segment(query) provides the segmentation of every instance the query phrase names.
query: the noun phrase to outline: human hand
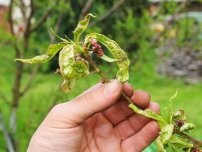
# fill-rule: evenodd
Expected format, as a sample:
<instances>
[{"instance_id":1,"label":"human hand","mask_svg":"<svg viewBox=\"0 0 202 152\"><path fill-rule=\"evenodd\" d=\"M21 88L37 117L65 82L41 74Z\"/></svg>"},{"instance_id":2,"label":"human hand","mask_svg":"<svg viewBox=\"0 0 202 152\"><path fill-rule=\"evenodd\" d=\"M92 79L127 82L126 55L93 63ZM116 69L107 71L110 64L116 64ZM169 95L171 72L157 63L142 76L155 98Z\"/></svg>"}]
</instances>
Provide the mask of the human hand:
<instances>
[{"instance_id":1,"label":"human hand","mask_svg":"<svg viewBox=\"0 0 202 152\"><path fill-rule=\"evenodd\" d=\"M150 102L150 97L145 91L134 91L128 83L122 85L117 80L113 80L112 82L105 84L100 83L91 88L73 100L68 102L56 105L50 112L32 137L28 148L28 152L139 152L146 148L158 135L159 129L156 122L143 116L136 114L128 107L128 103L123 99L121 97L121 92L122 90L132 99L135 104L144 109L149 108L156 112L159 112L159 107L156 103Z\"/></svg>"}]
</instances>

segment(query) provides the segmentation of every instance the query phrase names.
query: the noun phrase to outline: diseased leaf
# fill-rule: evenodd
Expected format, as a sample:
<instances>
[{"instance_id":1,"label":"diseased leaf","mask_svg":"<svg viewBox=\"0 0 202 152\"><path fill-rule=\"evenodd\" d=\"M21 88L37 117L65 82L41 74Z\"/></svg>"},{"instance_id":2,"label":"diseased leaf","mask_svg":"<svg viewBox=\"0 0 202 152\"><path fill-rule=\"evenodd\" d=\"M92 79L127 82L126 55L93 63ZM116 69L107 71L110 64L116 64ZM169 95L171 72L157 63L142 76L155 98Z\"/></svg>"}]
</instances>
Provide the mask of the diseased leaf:
<instances>
[{"instance_id":1,"label":"diseased leaf","mask_svg":"<svg viewBox=\"0 0 202 152\"><path fill-rule=\"evenodd\" d=\"M62 41L66 43L71 43L69 41L63 38L62 38L54 32L52 28L51 27L51 31L53 35Z\"/></svg>"},{"instance_id":2,"label":"diseased leaf","mask_svg":"<svg viewBox=\"0 0 202 152\"><path fill-rule=\"evenodd\" d=\"M158 151L159 152L166 152L165 148L164 150L164 145L163 144L160 140L160 135L156 140Z\"/></svg>"},{"instance_id":3,"label":"diseased leaf","mask_svg":"<svg viewBox=\"0 0 202 152\"><path fill-rule=\"evenodd\" d=\"M61 85L61 90L66 93L67 93L74 87L76 79L65 79Z\"/></svg>"},{"instance_id":4,"label":"diseased leaf","mask_svg":"<svg viewBox=\"0 0 202 152\"><path fill-rule=\"evenodd\" d=\"M55 54L61 50L66 44L67 43L65 43L61 42L63 43L53 44L49 45L48 50L47 48L47 53L42 55L40 55L30 59L14 59L17 61L28 63L32 64L43 63L49 61L54 55L55 57Z\"/></svg>"},{"instance_id":5,"label":"diseased leaf","mask_svg":"<svg viewBox=\"0 0 202 152\"><path fill-rule=\"evenodd\" d=\"M73 46L75 45L73 44L68 44L70 45L66 45L62 50L59 55L59 61L60 71L64 79L63 84L62 82L61 89L65 92L67 92L72 89L74 85L76 80L88 74L89 74L89 67L88 62L83 59L76 60L76 56L80 56L74 52L78 52L74 50L78 47Z\"/></svg>"},{"instance_id":6,"label":"diseased leaf","mask_svg":"<svg viewBox=\"0 0 202 152\"><path fill-rule=\"evenodd\" d=\"M140 109L135 106L136 105L130 104L129 107L135 112L146 117L151 118L158 121L159 122L164 123L162 124L166 124L166 122L161 115L158 114L149 109L143 110Z\"/></svg>"},{"instance_id":7,"label":"diseased leaf","mask_svg":"<svg viewBox=\"0 0 202 152\"><path fill-rule=\"evenodd\" d=\"M171 137L173 133L174 125L172 124L166 124L168 125L164 125L161 129L160 136L159 137L162 144L166 144L169 140Z\"/></svg>"},{"instance_id":8,"label":"diseased leaf","mask_svg":"<svg viewBox=\"0 0 202 152\"><path fill-rule=\"evenodd\" d=\"M116 75L117 79L121 82L126 82L129 78L129 71L128 73L130 62L126 54L119 46L116 42L101 34L97 33L90 33L92 34L88 34L85 39L84 45L87 45L89 43L91 39L95 39L101 43L108 49L115 59L119 60L116 62L119 68L119 69Z\"/></svg>"},{"instance_id":9,"label":"diseased leaf","mask_svg":"<svg viewBox=\"0 0 202 152\"><path fill-rule=\"evenodd\" d=\"M115 62L119 60L117 59L111 58L107 56L104 54L100 57L100 58L108 62Z\"/></svg>"},{"instance_id":10,"label":"diseased leaf","mask_svg":"<svg viewBox=\"0 0 202 152\"><path fill-rule=\"evenodd\" d=\"M194 129L195 127L195 125L191 123L185 123L181 128L180 126L180 130L181 132L185 131L189 131Z\"/></svg>"},{"instance_id":11,"label":"diseased leaf","mask_svg":"<svg viewBox=\"0 0 202 152\"><path fill-rule=\"evenodd\" d=\"M95 16L89 13L90 14L87 14L83 20L79 21L79 22L76 28L73 32L74 37L74 41L77 43L79 43L79 39L81 35L86 29L89 23L90 17L95 17Z\"/></svg>"},{"instance_id":12,"label":"diseased leaf","mask_svg":"<svg viewBox=\"0 0 202 152\"><path fill-rule=\"evenodd\" d=\"M177 97L178 92L178 88L175 93L173 93L175 94L171 96L170 100L169 109L168 114L169 112L169 123L172 123L173 115L173 99Z\"/></svg>"},{"instance_id":13,"label":"diseased leaf","mask_svg":"<svg viewBox=\"0 0 202 152\"><path fill-rule=\"evenodd\" d=\"M186 119L185 115L184 110L177 110L173 115L173 120L174 122L181 121L185 122L186 120Z\"/></svg>"},{"instance_id":14,"label":"diseased leaf","mask_svg":"<svg viewBox=\"0 0 202 152\"><path fill-rule=\"evenodd\" d=\"M184 152L185 150L186 148L187 150L187 151L193 147L194 145L190 143L186 140L182 138L180 138L176 136L173 136L171 137L169 143L170 141L173 150L177 152Z\"/></svg>"}]
</instances>

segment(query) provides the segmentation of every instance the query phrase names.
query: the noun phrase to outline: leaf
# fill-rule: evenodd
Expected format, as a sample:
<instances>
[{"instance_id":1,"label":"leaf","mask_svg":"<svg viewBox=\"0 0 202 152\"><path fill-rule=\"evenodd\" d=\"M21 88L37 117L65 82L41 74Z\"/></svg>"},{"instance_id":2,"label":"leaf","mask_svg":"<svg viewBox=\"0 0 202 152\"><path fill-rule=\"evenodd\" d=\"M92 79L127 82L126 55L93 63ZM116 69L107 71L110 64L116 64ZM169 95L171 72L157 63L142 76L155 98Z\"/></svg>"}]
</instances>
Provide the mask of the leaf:
<instances>
[{"instance_id":1,"label":"leaf","mask_svg":"<svg viewBox=\"0 0 202 152\"><path fill-rule=\"evenodd\" d=\"M66 93L71 90L74 86L76 80L84 76L89 74L89 67L88 62L83 59L79 60L76 60L75 58L76 54L74 53L78 51L74 50L79 47L75 47L75 44L68 44L70 45L66 45L61 51L59 55L59 61L60 71L64 79L64 80L61 86L62 91L66 92ZM77 55L79 55L78 53Z\"/></svg>"},{"instance_id":2,"label":"leaf","mask_svg":"<svg viewBox=\"0 0 202 152\"><path fill-rule=\"evenodd\" d=\"M66 79L65 79L61 85L61 90L66 93L67 93L74 87L76 79L68 79L70 80Z\"/></svg>"},{"instance_id":3,"label":"leaf","mask_svg":"<svg viewBox=\"0 0 202 152\"><path fill-rule=\"evenodd\" d=\"M101 43L108 49L115 59L119 60L116 62L119 68L119 69L116 75L117 79L121 82L124 82L128 80L129 78L129 71L128 73L130 62L126 54L119 46L116 42L101 34L97 33L91 33L86 36L84 44L85 45L87 46L91 39L95 39Z\"/></svg>"},{"instance_id":4,"label":"leaf","mask_svg":"<svg viewBox=\"0 0 202 152\"><path fill-rule=\"evenodd\" d=\"M159 138L161 142L163 145L167 143L172 136L173 132L174 126L173 124L166 124L168 125L164 125L161 129L160 135Z\"/></svg>"},{"instance_id":5,"label":"leaf","mask_svg":"<svg viewBox=\"0 0 202 152\"><path fill-rule=\"evenodd\" d=\"M186 140L182 138L180 138L177 136L173 136L171 137L169 143L170 141L173 150L177 152L181 152L182 150L182 152L186 149L189 149L193 147L194 145L190 143Z\"/></svg>"},{"instance_id":6,"label":"leaf","mask_svg":"<svg viewBox=\"0 0 202 152\"><path fill-rule=\"evenodd\" d=\"M177 120L181 120L185 121L186 119L185 115L184 110L177 110L173 115L173 119L176 123Z\"/></svg>"},{"instance_id":7,"label":"leaf","mask_svg":"<svg viewBox=\"0 0 202 152\"><path fill-rule=\"evenodd\" d=\"M180 127L180 132L193 130L195 127L195 125L191 123L185 123L184 125Z\"/></svg>"},{"instance_id":8,"label":"leaf","mask_svg":"<svg viewBox=\"0 0 202 152\"><path fill-rule=\"evenodd\" d=\"M139 109L139 108L132 104L129 105L129 106L132 110L138 114L142 115L146 117L151 118L158 121L159 122L164 123L162 124L166 124L166 122L161 115L158 114L149 109L143 110Z\"/></svg>"},{"instance_id":9,"label":"leaf","mask_svg":"<svg viewBox=\"0 0 202 152\"><path fill-rule=\"evenodd\" d=\"M166 152L166 150L165 150L162 142L160 141L160 137L158 137L156 141L158 149L158 152Z\"/></svg>"},{"instance_id":10,"label":"leaf","mask_svg":"<svg viewBox=\"0 0 202 152\"><path fill-rule=\"evenodd\" d=\"M90 13L88 14L87 14L83 20L79 21L79 22L76 28L73 32L74 37L74 41L77 43L79 43L79 39L81 35L85 30L87 27L89 23L90 17L96 17Z\"/></svg>"},{"instance_id":11,"label":"leaf","mask_svg":"<svg viewBox=\"0 0 202 152\"><path fill-rule=\"evenodd\" d=\"M178 88L175 93L170 97L170 101L171 103L173 99L177 97L178 93Z\"/></svg>"},{"instance_id":12,"label":"leaf","mask_svg":"<svg viewBox=\"0 0 202 152\"><path fill-rule=\"evenodd\" d=\"M117 59L111 58L107 56L104 54L100 57L100 58L108 62L115 62L119 60Z\"/></svg>"},{"instance_id":13,"label":"leaf","mask_svg":"<svg viewBox=\"0 0 202 152\"><path fill-rule=\"evenodd\" d=\"M51 29L51 33L56 37L64 42L69 43L71 43L69 41L63 38L62 38L54 32L52 28Z\"/></svg>"},{"instance_id":14,"label":"leaf","mask_svg":"<svg viewBox=\"0 0 202 152\"><path fill-rule=\"evenodd\" d=\"M169 123L172 123L173 115L173 99L177 97L178 92L178 88L175 93L173 93L175 94L171 96L170 99L169 112L168 110L169 116Z\"/></svg>"},{"instance_id":15,"label":"leaf","mask_svg":"<svg viewBox=\"0 0 202 152\"><path fill-rule=\"evenodd\" d=\"M42 55L40 55L30 59L15 59L15 61L18 61L32 64L41 63L43 63L49 61L54 55L55 57L55 54L61 50L66 44L66 43L61 42L63 43L53 44L49 45L48 50L47 48L47 53Z\"/></svg>"}]
</instances>

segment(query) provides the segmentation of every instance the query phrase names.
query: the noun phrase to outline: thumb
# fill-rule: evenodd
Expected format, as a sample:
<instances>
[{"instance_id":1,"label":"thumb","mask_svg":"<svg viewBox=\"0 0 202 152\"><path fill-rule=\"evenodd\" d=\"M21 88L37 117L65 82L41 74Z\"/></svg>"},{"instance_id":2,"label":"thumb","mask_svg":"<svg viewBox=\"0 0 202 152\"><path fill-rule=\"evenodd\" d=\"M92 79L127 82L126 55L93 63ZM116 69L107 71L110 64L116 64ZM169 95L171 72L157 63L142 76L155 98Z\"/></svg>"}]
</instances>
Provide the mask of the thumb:
<instances>
[{"instance_id":1,"label":"thumb","mask_svg":"<svg viewBox=\"0 0 202 152\"><path fill-rule=\"evenodd\" d=\"M104 84L98 87L95 87L92 89L87 90L87 91L73 100L68 102L56 105L51 111L48 117L51 119L53 119L49 121L57 120L57 122L59 122L60 126L62 121L63 123L64 122L66 127L74 127L78 125L94 114L107 108L116 102L120 96L121 95L122 87L121 83L117 80L114 80L107 84Z\"/></svg>"}]
</instances>

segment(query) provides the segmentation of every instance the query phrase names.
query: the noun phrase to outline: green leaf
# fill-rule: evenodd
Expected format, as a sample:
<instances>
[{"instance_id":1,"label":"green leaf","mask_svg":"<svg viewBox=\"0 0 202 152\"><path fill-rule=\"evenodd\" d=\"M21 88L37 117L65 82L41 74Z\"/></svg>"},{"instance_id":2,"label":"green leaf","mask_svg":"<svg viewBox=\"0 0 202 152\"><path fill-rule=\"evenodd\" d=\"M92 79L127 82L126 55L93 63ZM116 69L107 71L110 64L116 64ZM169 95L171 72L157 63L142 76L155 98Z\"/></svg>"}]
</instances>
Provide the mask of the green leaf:
<instances>
[{"instance_id":1,"label":"green leaf","mask_svg":"<svg viewBox=\"0 0 202 152\"><path fill-rule=\"evenodd\" d=\"M151 118L155 120L164 124L166 124L166 122L162 116L156 113L149 109L143 110L139 109L139 108L132 104L129 105L129 106L134 112L144 116L147 117Z\"/></svg>"},{"instance_id":2,"label":"green leaf","mask_svg":"<svg viewBox=\"0 0 202 152\"><path fill-rule=\"evenodd\" d=\"M61 89L65 92L66 92L70 91L73 87L75 83L76 80L84 76L89 74L89 67L88 62L83 59L77 60L76 61L76 56L80 56L80 55L75 53L79 51L74 50L79 47L74 46L76 45L74 44L68 44L70 45L66 45L61 51L59 55L59 60L60 72L62 75L64 79L63 84L62 82Z\"/></svg>"},{"instance_id":3,"label":"green leaf","mask_svg":"<svg viewBox=\"0 0 202 152\"><path fill-rule=\"evenodd\" d=\"M46 54L40 55L30 59L16 59L14 60L27 63L34 64L39 63L43 63L48 61L54 56L56 56L54 55L62 49L66 44L66 43L61 42L63 43L53 44L49 45L48 50L47 48L47 52Z\"/></svg>"},{"instance_id":4,"label":"green leaf","mask_svg":"<svg viewBox=\"0 0 202 152\"><path fill-rule=\"evenodd\" d=\"M166 152L165 148L164 150L164 145L163 144L160 140L160 136L159 136L156 141L158 150L158 152Z\"/></svg>"},{"instance_id":5,"label":"green leaf","mask_svg":"<svg viewBox=\"0 0 202 152\"><path fill-rule=\"evenodd\" d=\"M65 79L61 85L61 90L66 93L67 93L74 87L76 79Z\"/></svg>"},{"instance_id":6,"label":"green leaf","mask_svg":"<svg viewBox=\"0 0 202 152\"><path fill-rule=\"evenodd\" d=\"M119 60L117 59L111 58L107 56L104 54L100 57L100 58L108 62L115 62Z\"/></svg>"},{"instance_id":7,"label":"green leaf","mask_svg":"<svg viewBox=\"0 0 202 152\"><path fill-rule=\"evenodd\" d=\"M173 133L174 125L172 124L166 124L168 125L164 125L161 129L160 135L159 138L161 142L163 145L167 143L171 137Z\"/></svg>"},{"instance_id":8,"label":"green leaf","mask_svg":"<svg viewBox=\"0 0 202 152\"><path fill-rule=\"evenodd\" d=\"M85 45L87 46L91 39L95 39L101 43L108 49L115 59L119 60L116 62L119 68L119 69L116 75L117 79L121 82L124 82L128 80L129 78L129 71L128 73L130 62L128 58L126 53L122 50L116 42L110 39L104 35L97 33L91 33L86 36L84 44Z\"/></svg>"},{"instance_id":9,"label":"green leaf","mask_svg":"<svg viewBox=\"0 0 202 152\"><path fill-rule=\"evenodd\" d=\"M171 140L169 141L171 144L172 149L177 152L184 152L186 148L187 149L191 149L194 145L190 143L186 140L182 138L180 138L177 136L173 136L169 139Z\"/></svg>"},{"instance_id":10,"label":"green leaf","mask_svg":"<svg viewBox=\"0 0 202 152\"><path fill-rule=\"evenodd\" d=\"M52 28L51 29L51 33L56 37L62 41L66 43L71 43L69 41L63 38L62 38L54 32Z\"/></svg>"},{"instance_id":11,"label":"green leaf","mask_svg":"<svg viewBox=\"0 0 202 152\"><path fill-rule=\"evenodd\" d=\"M180 130L181 132L185 131L189 131L194 129L195 127L195 125L191 123L185 123L181 128L180 126Z\"/></svg>"},{"instance_id":12,"label":"green leaf","mask_svg":"<svg viewBox=\"0 0 202 152\"><path fill-rule=\"evenodd\" d=\"M173 93L175 94L171 96L170 99L169 112L168 110L169 116L169 123L172 123L173 115L173 99L177 97L178 92L178 88L175 93Z\"/></svg>"},{"instance_id":13,"label":"green leaf","mask_svg":"<svg viewBox=\"0 0 202 152\"><path fill-rule=\"evenodd\" d=\"M89 23L90 17L95 17L95 16L89 13L90 14L87 14L83 20L79 21L79 22L76 28L73 32L74 37L74 41L77 43L79 43L79 40L81 35L86 29Z\"/></svg>"}]
</instances>

